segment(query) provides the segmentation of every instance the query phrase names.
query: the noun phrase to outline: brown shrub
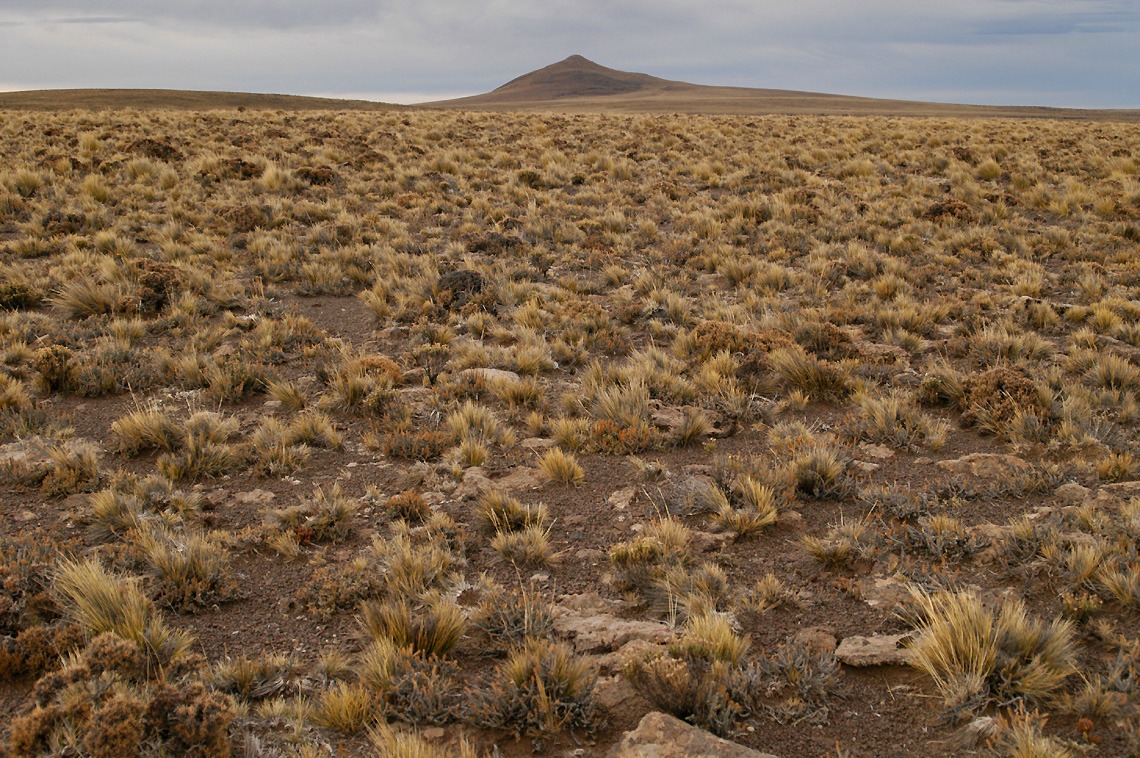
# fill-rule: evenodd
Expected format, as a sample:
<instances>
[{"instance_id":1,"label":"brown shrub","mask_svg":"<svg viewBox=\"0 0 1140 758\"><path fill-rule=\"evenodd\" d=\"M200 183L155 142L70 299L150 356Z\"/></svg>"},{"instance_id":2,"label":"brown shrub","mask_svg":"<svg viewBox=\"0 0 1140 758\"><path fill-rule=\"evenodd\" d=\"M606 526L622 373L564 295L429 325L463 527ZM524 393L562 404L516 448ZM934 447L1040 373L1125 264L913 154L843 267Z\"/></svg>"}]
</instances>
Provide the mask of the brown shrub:
<instances>
[{"instance_id":1,"label":"brown shrub","mask_svg":"<svg viewBox=\"0 0 1140 758\"><path fill-rule=\"evenodd\" d=\"M963 422L973 425L984 421L988 424L1006 424L1019 414L1031 414L1045 419L1051 415L1050 407L1030 378L1020 371L1000 366L968 379Z\"/></svg>"}]
</instances>

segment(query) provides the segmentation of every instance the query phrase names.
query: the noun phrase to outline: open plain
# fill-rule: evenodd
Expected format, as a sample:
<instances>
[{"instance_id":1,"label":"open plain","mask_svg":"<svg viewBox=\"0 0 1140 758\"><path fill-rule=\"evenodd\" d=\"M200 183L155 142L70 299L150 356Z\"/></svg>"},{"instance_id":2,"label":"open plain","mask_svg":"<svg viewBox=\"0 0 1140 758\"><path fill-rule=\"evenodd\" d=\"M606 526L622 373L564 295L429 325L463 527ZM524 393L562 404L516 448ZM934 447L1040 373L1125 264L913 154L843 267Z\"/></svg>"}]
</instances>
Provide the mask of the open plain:
<instances>
[{"instance_id":1,"label":"open plain","mask_svg":"<svg viewBox=\"0 0 1140 758\"><path fill-rule=\"evenodd\" d=\"M274 106L0 111L0 716L4 752L21 755L608 755L650 713L664 712L745 747L781 756L1128 755L1140 752L1140 557L1140 129L1127 119L479 112L457 109L310 110Z\"/></svg>"}]
</instances>

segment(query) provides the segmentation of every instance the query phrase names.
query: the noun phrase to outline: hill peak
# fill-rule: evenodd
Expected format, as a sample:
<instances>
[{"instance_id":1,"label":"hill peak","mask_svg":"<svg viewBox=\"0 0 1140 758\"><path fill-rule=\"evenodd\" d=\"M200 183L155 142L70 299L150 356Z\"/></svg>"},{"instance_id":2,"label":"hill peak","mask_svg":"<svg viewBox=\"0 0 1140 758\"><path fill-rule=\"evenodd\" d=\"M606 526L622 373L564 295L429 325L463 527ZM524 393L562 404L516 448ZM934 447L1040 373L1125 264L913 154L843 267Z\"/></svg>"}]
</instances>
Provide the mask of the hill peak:
<instances>
[{"instance_id":1,"label":"hill peak","mask_svg":"<svg viewBox=\"0 0 1140 758\"><path fill-rule=\"evenodd\" d=\"M603 66L575 53L560 61L514 79L494 90L490 95L515 99L556 100L579 97L631 94L665 83L664 80L644 74L621 71Z\"/></svg>"}]
</instances>

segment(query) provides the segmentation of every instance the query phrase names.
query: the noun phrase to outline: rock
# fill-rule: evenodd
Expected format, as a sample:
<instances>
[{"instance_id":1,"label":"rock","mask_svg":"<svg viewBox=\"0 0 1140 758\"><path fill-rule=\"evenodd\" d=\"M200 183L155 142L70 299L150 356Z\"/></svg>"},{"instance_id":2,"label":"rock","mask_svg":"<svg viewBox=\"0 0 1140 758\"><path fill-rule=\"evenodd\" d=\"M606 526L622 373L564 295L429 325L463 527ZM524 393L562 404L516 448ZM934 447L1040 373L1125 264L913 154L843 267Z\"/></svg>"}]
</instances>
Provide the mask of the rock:
<instances>
[{"instance_id":1,"label":"rock","mask_svg":"<svg viewBox=\"0 0 1140 758\"><path fill-rule=\"evenodd\" d=\"M1068 482L1058 487L1055 492L1056 495L1059 499L1068 504L1079 504L1084 502L1088 497L1090 493L1089 489L1075 482Z\"/></svg>"},{"instance_id":2,"label":"rock","mask_svg":"<svg viewBox=\"0 0 1140 758\"><path fill-rule=\"evenodd\" d=\"M910 596L906 586L893 577L879 576L862 580L859 585L859 590L864 602L873 607L880 607L890 610Z\"/></svg>"},{"instance_id":3,"label":"rock","mask_svg":"<svg viewBox=\"0 0 1140 758\"><path fill-rule=\"evenodd\" d=\"M578 550L575 554L575 558L584 563L591 564L595 564L606 559L606 553L598 549L586 548Z\"/></svg>"},{"instance_id":4,"label":"rock","mask_svg":"<svg viewBox=\"0 0 1140 758\"><path fill-rule=\"evenodd\" d=\"M695 552L701 553L716 552L721 550L735 541L735 536L731 533L727 532L719 533L714 533L692 530L692 547Z\"/></svg>"},{"instance_id":5,"label":"rock","mask_svg":"<svg viewBox=\"0 0 1140 758\"><path fill-rule=\"evenodd\" d=\"M485 491L492 487L492 483L481 467L472 467L464 470L462 481L452 494L456 500L465 501L477 499Z\"/></svg>"},{"instance_id":6,"label":"rock","mask_svg":"<svg viewBox=\"0 0 1140 758\"><path fill-rule=\"evenodd\" d=\"M81 493L71 495L64 499L61 505L65 512L72 514L78 514L86 510L91 498L91 494Z\"/></svg>"},{"instance_id":7,"label":"rock","mask_svg":"<svg viewBox=\"0 0 1140 758\"><path fill-rule=\"evenodd\" d=\"M1130 481L1104 485L1100 489L1100 491L1125 500L1140 496L1140 481Z\"/></svg>"},{"instance_id":8,"label":"rock","mask_svg":"<svg viewBox=\"0 0 1140 758\"><path fill-rule=\"evenodd\" d=\"M868 637L856 636L844 638L839 644L835 654L837 659L848 666L861 667L883 665L905 665L909 659L909 651L901 644L912 636L908 634L880 635Z\"/></svg>"},{"instance_id":9,"label":"rock","mask_svg":"<svg viewBox=\"0 0 1140 758\"><path fill-rule=\"evenodd\" d=\"M504 476L494 480L494 486L504 491L533 490L542 487L546 481L539 470L526 467L516 467Z\"/></svg>"},{"instance_id":10,"label":"rock","mask_svg":"<svg viewBox=\"0 0 1140 758\"><path fill-rule=\"evenodd\" d=\"M480 379L487 383L507 380L512 381L516 381L520 380L520 375L512 371L493 368L481 367L464 369L457 374L461 378L467 378Z\"/></svg>"},{"instance_id":11,"label":"rock","mask_svg":"<svg viewBox=\"0 0 1140 758\"><path fill-rule=\"evenodd\" d=\"M603 674L610 673L614 674L622 672L627 666L635 661L643 661L651 656L659 654L668 649L666 645L658 644L645 640L636 639L630 641L615 651L595 656L594 659L599 668L599 672Z\"/></svg>"},{"instance_id":12,"label":"rock","mask_svg":"<svg viewBox=\"0 0 1140 758\"><path fill-rule=\"evenodd\" d=\"M442 740L446 735L446 730L441 727L435 726L437 727L426 727L419 730L420 736L424 739L431 742Z\"/></svg>"},{"instance_id":13,"label":"rock","mask_svg":"<svg viewBox=\"0 0 1140 758\"><path fill-rule=\"evenodd\" d=\"M881 467L879 464L864 461L856 460L850 465L854 468L865 473L872 473Z\"/></svg>"},{"instance_id":14,"label":"rock","mask_svg":"<svg viewBox=\"0 0 1140 758\"><path fill-rule=\"evenodd\" d=\"M592 591L583 593L567 594L558 597L557 611L577 613L581 615L613 614L621 611L628 604L621 600L604 598Z\"/></svg>"},{"instance_id":15,"label":"rock","mask_svg":"<svg viewBox=\"0 0 1140 758\"><path fill-rule=\"evenodd\" d=\"M705 476L711 478L715 471L713 466L706 464L687 464L681 468L682 473L692 476Z\"/></svg>"},{"instance_id":16,"label":"rock","mask_svg":"<svg viewBox=\"0 0 1140 758\"><path fill-rule=\"evenodd\" d=\"M820 656L833 654L837 646L837 640L833 630L827 627L817 627L801 628L794 636L793 640L808 649L813 655Z\"/></svg>"},{"instance_id":17,"label":"rock","mask_svg":"<svg viewBox=\"0 0 1140 758\"><path fill-rule=\"evenodd\" d=\"M536 452L545 451L558 445L554 440L548 438L534 437L523 439L518 445L524 449Z\"/></svg>"},{"instance_id":18,"label":"rock","mask_svg":"<svg viewBox=\"0 0 1140 758\"><path fill-rule=\"evenodd\" d=\"M667 714L655 711L645 715L635 730L625 733L620 740L609 752L609 758L775 758L772 756L717 737L708 732Z\"/></svg>"},{"instance_id":19,"label":"rock","mask_svg":"<svg viewBox=\"0 0 1140 758\"><path fill-rule=\"evenodd\" d=\"M272 492L261 489L254 489L254 490L238 493L233 497L238 503L246 505L266 505L273 501L277 496Z\"/></svg>"},{"instance_id":20,"label":"rock","mask_svg":"<svg viewBox=\"0 0 1140 758\"><path fill-rule=\"evenodd\" d=\"M636 496L638 488L630 486L616 491L609 496L606 502L616 510L624 510L630 505Z\"/></svg>"},{"instance_id":21,"label":"rock","mask_svg":"<svg viewBox=\"0 0 1140 758\"><path fill-rule=\"evenodd\" d=\"M1003 479L1015 472L1028 472L1032 467L1023 459L1009 454L975 453L955 459L944 460L937 462L936 466L941 469L954 474L963 475L972 475L979 478L988 479Z\"/></svg>"},{"instance_id":22,"label":"rock","mask_svg":"<svg viewBox=\"0 0 1140 758\"><path fill-rule=\"evenodd\" d=\"M624 704L643 699L624 676L619 675L599 678L593 689L593 699L600 705L608 710L613 710Z\"/></svg>"},{"instance_id":23,"label":"rock","mask_svg":"<svg viewBox=\"0 0 1140 758\"><path fill-rule=\"evenodd\" d=\"M684 426L686 422L685 412L680 408L672 407L662 407L652 412L651 417L653 424L660 429L671 432L675 432Z\"/></svg>"},{"instance_id":24,"label":"rock","mask_svg":"<svg viewBox=\"0 0 1140 758\"><path fill-rule=\"evenodd\" d=\"M798 530L806 530L806 521L802 514L795 510L780 510L777 516L777 523L781 526Z\"/></svg>"},{"instance_id":25,"label":"rock","mask_svg":"<svg viewBox=\"0 0 1140 758\"><path fill-rule=\"evenodd\" d=\"M554 631L563 636L572 639L575 650L580 653L596 653L614 651L634 639L656 642L666 642L672 639L672 632L668 626L658 622L622 619L611 615L584 615L571 613L562 615L554 620Z\"/></svg>"},{"instance_id":26,"label":"rock","mask_svg":"<svg viewBox=\"0 0 1140 758\"><path fill-rule=\"evenodd\" d=\"M865 442L858 445L858 449L861 454L872 459L883 460L888 460L895 457L895 452L890 448L884 445Z\"/></svg>"}]
</instances>

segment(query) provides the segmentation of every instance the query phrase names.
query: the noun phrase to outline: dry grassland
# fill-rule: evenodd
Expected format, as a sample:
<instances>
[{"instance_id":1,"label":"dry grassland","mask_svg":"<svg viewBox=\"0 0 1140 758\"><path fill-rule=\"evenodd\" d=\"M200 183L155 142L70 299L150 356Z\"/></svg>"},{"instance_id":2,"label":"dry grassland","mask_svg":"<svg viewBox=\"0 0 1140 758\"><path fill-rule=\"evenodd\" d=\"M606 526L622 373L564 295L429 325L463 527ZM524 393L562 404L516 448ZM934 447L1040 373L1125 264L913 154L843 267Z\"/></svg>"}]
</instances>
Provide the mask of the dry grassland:
<instances>
[{"instance_id":1,"label":"dry grassland","mask_svg":"<svg viewBox=\"0 0 1140 758\"><path fill-rule=\"evenodd\" d=\"M602 755L648 711L666 711L733 741L781 755L1119 755L1140 751L1140 557L1140 129L1128 123L820 117L557 116L419 112L144 111L0 114L0 724L7 755L526 755ZM874 666L847 655L853 637L903 635Z\"/></svg>"}]
</instances>

